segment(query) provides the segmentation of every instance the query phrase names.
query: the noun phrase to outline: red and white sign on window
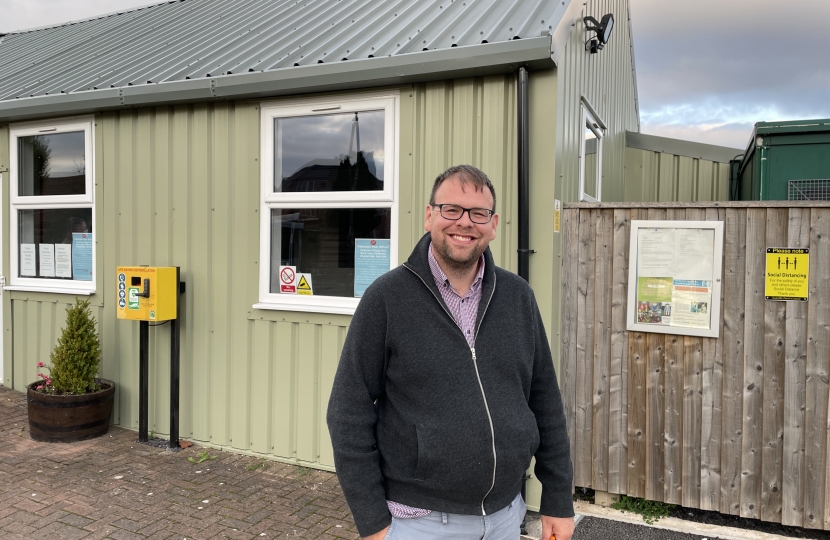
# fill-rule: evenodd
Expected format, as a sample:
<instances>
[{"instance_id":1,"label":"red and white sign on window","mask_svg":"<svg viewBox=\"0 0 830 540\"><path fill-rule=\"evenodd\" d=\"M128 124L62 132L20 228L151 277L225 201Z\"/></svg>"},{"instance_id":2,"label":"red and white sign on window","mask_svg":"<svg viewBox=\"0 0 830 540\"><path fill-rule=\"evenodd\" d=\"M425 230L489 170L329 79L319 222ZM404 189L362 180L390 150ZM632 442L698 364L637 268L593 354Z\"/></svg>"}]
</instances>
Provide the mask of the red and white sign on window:
<instances>
[{"instance_id":1,"label":"red and white sign on window","mask_svg":"<svg viewBox=\"0 0 830 540\"><path fill-rule=\"evenodd\" d=\"M280 292L287 294L296 294L296 285L297 275L295 266L280 266L279 272L280 282Z\"/></svg>"}]
</instances>

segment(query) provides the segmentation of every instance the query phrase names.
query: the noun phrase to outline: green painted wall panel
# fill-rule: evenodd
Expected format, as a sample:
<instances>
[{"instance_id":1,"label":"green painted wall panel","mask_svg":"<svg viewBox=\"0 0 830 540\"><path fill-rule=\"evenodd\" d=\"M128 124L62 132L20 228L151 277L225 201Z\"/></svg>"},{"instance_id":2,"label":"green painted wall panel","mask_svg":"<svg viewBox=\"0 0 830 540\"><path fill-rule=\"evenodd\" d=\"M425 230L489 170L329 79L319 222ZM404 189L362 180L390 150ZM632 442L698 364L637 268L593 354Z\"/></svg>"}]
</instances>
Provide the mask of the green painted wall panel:
<instances>
[{"instance_id":1,"label":"green painted wall panel","mask_svg":"<svg viewBox=\"0 0 830 540\"><path fill-rule=\"evenodd\" d=\"M294 458L294 416L293 411L295 386L294 382L296 369L292 359L296 357L296 324L287 322L276 322L275 339L274 360L274 380L272 392L274 394L272 430L275 435L272 442L272 452L276 455Z\"/></svg>"},{"instance_id":2,"label":"green painted wall panel","mask_svg":"<svg viewBox=\"0 0 830 540\"><path fill-rule=\"evenodd\" d=\"M726 163L635 148L628 146L625 150L625 193L627 202L692 202L697 201L728 200L729 178L729 167Z\"/></svg>"},{"instance_id":3,"label":"green painted wall panel","mask_svg":"<svg viewBox=\"0 0 830 540\"><path fill-rule=\"evenodd\" d=\"M451 166L464 163L473 165L485 171L493 182L497 193L497 211L500 217L498 238L490 245L498 265L514 270L516 264L515 247L511 240L514 235L515 196L516 186L515 151L515 76L508 75L480 78L433 82L415 85L413 89L413 103L410 114L404 107L408 99L408 92L402 92L402 119L407 111L410 120L403 119L402 124L412 123L412 127L403 128L413 136L401 141L402 159L412 153L411 166L404 166L407 160L401 159L400 180L400 193L412 193L412 198L405 203L402 198L401 216L406 225L401 227L400 259L405 260L416 242L424 233L423 225L424 213L435 177ZM409 141L413 146L408 147L404 143Z\"/></svg>"}]
</instances>

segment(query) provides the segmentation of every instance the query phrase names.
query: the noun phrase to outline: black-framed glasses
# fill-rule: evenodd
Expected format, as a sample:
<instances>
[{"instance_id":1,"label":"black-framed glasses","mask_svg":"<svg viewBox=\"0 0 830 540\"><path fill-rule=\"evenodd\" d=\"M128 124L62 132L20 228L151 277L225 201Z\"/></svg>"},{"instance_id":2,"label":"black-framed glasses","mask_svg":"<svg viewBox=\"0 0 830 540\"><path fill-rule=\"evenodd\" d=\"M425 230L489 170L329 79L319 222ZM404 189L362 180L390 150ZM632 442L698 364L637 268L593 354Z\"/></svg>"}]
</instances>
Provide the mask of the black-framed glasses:
<instances>
[{"instance_id":1,"label":"black-framed glasses","mask_svg":"<svg viewBox=\"0 0 830 540\"><path fill-rule=\"evenodd\" d=\"M486 224L491 221L494 211L486 208L466 208L453 204L432 204L431 206L438 208L441 216L446 219L455 221L461 219L464 213L468 213L470 221L477 224Z\"/></svg>"}]
</instances>

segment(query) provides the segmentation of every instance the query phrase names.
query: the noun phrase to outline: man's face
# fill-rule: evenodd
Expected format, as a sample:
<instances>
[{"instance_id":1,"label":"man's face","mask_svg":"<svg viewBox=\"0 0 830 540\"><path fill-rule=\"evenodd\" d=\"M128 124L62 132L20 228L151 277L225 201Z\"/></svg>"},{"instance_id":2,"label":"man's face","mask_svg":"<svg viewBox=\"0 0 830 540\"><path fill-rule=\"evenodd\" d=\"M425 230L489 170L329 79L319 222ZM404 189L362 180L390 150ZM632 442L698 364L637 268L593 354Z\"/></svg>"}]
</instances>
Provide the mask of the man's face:
<instances>
[{"instance_id":1,"label":"man's face","mask_svg":"<svg viewBox=\"0 0 830 540\"><path fill-rule=\"evenodd\" d=\"M436 258L444 267L459 270L468 270L476 265L478 260L488 245L496 236L496 229L498 222L498 215L494 214L488 224L476 224L471 221L468 212L464 212L461 218L455 221L442 218L438 207L434 207L426 206L425 229L430 232ZM435 204L453 204L466 208L493 209L493 199L489 189L477 190L472 183L463 184L457 177L451 177L440 185L435 195Z\"/></svg>"}]
</instances>

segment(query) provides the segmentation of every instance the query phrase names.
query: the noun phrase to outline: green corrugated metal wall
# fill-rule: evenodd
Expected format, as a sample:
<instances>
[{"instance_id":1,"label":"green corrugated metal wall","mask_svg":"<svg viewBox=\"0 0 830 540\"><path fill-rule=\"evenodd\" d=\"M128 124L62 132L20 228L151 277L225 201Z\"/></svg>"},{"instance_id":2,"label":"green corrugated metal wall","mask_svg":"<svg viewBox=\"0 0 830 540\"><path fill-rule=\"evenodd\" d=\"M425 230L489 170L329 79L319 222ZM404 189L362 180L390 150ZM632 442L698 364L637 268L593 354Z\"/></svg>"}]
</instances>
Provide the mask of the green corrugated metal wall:
<instances>
[{"instance_id":1,"label":"green corrugated metal wall","mask_svg":"<svg viewBox=\"0 0 830 540\"><path fill-rule=\"evenodd\" d=\"M666 202L725 201L729 200L729 164L702 159L629 147L625 149L625 202L649 202L653 201Z\"/></svg>"},{"instance_id":2,"label":"green corrugated metal wall","mask_svg":"<svg viewBox=\"0 0 830 540\"><path fill-rule=\"evenodd\" d=\"M187 286L182 313L180 433L183 438L332 468L333 461L324 418L329 392L349 320L349 316L251 310L258 297L259 218L259 112L257 103L239 102L149 108L96 115L96 219L98 235L98 293L91 298L103 343L103 376L119 382L113 421L125 427L138 428L138 324L115 318L115 267L121 265L181 266ZM423 232L423 214L434 177L453 163L471 163L487 170L497 187L502 218L499 238L491 244L498 264L513 269L516 263L512 218L515 213L515 84L512 75L429 83L401 88L400 179L400 257L403 261ZM7 363L14 358L14 387L20 390L35 377L37 361L47 359L63 324L68 295L11 292L13 351L7 346ZM150 429L162 435L168 431L169 325L150 329Z\"/></svg>"}]
</instances>

